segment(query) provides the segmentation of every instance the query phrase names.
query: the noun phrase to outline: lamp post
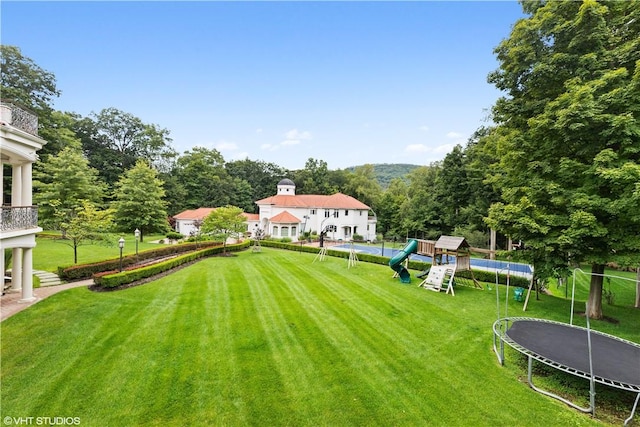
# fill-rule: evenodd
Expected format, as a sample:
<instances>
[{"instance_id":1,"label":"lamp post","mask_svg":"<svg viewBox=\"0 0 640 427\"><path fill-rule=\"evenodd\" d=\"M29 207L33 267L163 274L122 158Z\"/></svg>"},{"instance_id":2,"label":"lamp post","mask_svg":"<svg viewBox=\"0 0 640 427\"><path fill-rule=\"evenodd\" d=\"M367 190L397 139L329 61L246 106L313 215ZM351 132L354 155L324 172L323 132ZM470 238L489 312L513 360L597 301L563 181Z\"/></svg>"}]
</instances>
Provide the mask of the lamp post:
<instances>
[{"instance_id":1,"label":"lamp post","mask_svg":"<svg viewBox=\"0 0 640 427\"><path fill-rule=\"evenodd\" d=\"M123 267L123 250L125 242L124 238L122 237L121 237L118 242L120 250L120 264L119 268L120 272L122 271Z\"/></svg>"},{"instance_id":2,"label":"lamp post","mask_svg":"<svg viewBox=\"0 0 640 427\"><path fill-rule=\"evenodd\" d=\"M137 227L134 232L136 245L136 258L138 255L138 244L140 237L140 231Z\"/></svg>"}]
</instances>

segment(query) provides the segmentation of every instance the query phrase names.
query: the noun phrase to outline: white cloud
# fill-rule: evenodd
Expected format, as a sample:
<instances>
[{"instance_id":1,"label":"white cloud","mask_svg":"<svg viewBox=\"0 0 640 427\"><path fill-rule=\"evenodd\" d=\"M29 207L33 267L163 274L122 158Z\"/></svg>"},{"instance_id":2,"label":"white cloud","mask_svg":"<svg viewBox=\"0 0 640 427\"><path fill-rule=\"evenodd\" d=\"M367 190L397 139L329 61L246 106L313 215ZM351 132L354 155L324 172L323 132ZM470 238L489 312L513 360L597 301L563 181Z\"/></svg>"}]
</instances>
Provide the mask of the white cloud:
<instances>
[{"instance_id":1,"label":"white cloud","mask_svg":"<svg viewBox=\"0 0 640 427\"><path fill-rule=\"evenodd\" d=\"M279 147L276 145L266 143L264 144L263 144L259 147L263 150L270 151L274 151L278 149Z\"/></svg>"},{"instance_id":2,"label":"white cloud","mask_svg":"<svg viewBox=\"0 0 640 427\"><path fill-rule=\"evenodd\" d=\"M232 142L226 141L222 140L224 141L219 141L215 146L216 149L221 152L225 152L236 151L238 148L237 144Z\"/></svg>"},{"instance_id":3,"label":"white cloud","mask_svg":"<svg viewBox=\"0 0 640 427\"><path fill-rule=\"evenodd\" d=\"M285 133L285 135L286 139L291 140L306 140L311 139L311 133L307 131L298 131L298 129L293 129Z\"/></svg>"},{"instance_id":4,"label":"white cloud","mask_svg":"<svg viewBox=\"0 0 640 427\"><path fill-rule=\"evenodd\" d=\"M420 125L419 130L420 130L424 132L427 132L429 129L429 127L425 125L421 126Z\"/></svg>"},{"instance_id":5,"label":"white cloud","mask_svg":"<svg viewBox=\"0 0 640 427\"><path fill-rule=\"evenodd\" d=\"M257 128L255 131L256 134L261 134L263 133L263 129L261 128Z\"/></svg>"},{"instance_id":6,"label":"white cloud","mask_svg":"<svg viewBox=\"0 0 640 427\"><path fill-rule=\"evenodd\" d=\"M454 148L456 144L443 144L433 149L434 154L435 153L449 153Z\"/></svg>"},{"instance_id":7,"label":"white cloud","mask_svg":"<svg viewBox=\"0 0 640 427\"><path fill-rule=\"evenodd\" d=\"M404 151L410 153L421 153L428 152L430 151L429 147L428 147L423 144L410 144L405 147Z\"/></svg>"},{"instance_id":8,"label":"white cloud","mask_svg":"<svg viewBox=\"0 0 640 427\"><path fill-rule=\"evenodd\" d=\"M446 135L447 138L454 139L458 139L463 137L463 135L459 133L455 132L451 131L453 132L448 132Z\"/></svg>"},{"instance_id":9,"label":"white cloud","mask_svg":"<svg viewBox=\"0 0 640 427\"><path fill-rule=\"evenodd\" d=\"M301 141L298 139L287 139L281 142L282 147L283 146L290 146L300 144Z\"/></svg>"}]
</instances>

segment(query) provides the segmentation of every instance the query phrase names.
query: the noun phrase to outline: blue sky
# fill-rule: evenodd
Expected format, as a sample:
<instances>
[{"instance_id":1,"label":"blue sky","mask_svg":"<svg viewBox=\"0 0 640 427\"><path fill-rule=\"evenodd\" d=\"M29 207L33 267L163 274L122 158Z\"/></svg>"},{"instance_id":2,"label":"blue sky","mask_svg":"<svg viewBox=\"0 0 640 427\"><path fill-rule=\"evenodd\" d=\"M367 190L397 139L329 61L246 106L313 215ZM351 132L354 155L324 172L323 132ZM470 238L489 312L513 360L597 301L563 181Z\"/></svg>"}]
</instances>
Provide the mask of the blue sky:
<instances>
[{"instance_id":1,"label":"blue sky","mask_svg":"<svg viewBox=\"0 0 640 427\"><path fill-rule=\"evenodd\" d=\"M54 108L86 115L112 106L170 131L173 146L180 154L196 145L218 149L227 161L246 158L272 162L289 169L301 169L309 157L327 162L330 170L368 163L409 163L423 165L442 159L457 143L464 145L476 128L487 124L489 110L501 93L486 81L488 73L498 68L493 49L509 35L512 25L524 15L516 1L310 2L124 2L1 2L1 43L20 47L23 54L54 75L61 93Z\"/></svg>"}]
</instances>

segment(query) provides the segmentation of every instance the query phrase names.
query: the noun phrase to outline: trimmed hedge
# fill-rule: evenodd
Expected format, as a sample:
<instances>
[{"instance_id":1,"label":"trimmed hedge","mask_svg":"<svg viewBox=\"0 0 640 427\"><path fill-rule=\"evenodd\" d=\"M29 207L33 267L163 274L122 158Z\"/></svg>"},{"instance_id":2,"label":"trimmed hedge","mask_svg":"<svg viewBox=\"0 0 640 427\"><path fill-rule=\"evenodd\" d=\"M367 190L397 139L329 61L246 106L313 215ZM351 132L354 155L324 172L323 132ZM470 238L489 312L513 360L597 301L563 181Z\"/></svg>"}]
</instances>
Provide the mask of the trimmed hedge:
<instances>
[{"instance_id":1,"label":"trimmed hedge","mask_svg":"<svg viewBox=\"0 0 640 427\"><path fill-rule=\"evenodd\" d=\"M266 240L261 240L260 243L263 246L295 251L313 253L318 253L320 248L292 243L288 243ZM388 265L390 258L372 254L358 253L357 256L359 261L367 262L377 264ZM473 275L479 282L495 283L496 277L494 272L482 270L473 270ZM431 263L417 260L410 260L408 264L408 270L425 271L431 267ZM523 277L515 276L510 276L510 286L529 287L529 280ZM336 250L327 248L327 255L335 257L348 259L350 252L343 250ZM498 280L499 284L506 284L507 274L498 274ZM469 279L471 274L464 272L457 274L464 278L468 276Z\"/></svg>"},{"instance_id":2,"label":"trimmed hedge","mask_svg":"<svg viewBox=\"0 0 640 427\"><path fill-rule=\"evenodd\" d=\"M169 245L139 252L137 256L135 254L124 256L122 260L123 269L142 261L159 258L186 252L192 252L202 248L222 246L221 242L202 242L198 244L194 243L187 243L175 245ZM58 276L62 279L68 281L84 280L92 278L95 274L107 271L118 270L120 265L120 258L116 258L96 263L58 267Z\"/></svg>"},{"instance_id":3,"label":"trimmed hedge","mask_svg":"<svg viewBox=\"0 0 640 427\"><path fill-rule=\"evenodd\" d=\"M222 253L225 249L221 244L216 246L188 253L168 260L144 267L110 274L100 275L101 274L94 275L94 281L97 286L105 288L113 288L135 282L167 271L198 259ZM237 244L225 246L227 251L237 251L245 249L249 246L250 241L247 241Z\"/></svg>"}]
</instances>

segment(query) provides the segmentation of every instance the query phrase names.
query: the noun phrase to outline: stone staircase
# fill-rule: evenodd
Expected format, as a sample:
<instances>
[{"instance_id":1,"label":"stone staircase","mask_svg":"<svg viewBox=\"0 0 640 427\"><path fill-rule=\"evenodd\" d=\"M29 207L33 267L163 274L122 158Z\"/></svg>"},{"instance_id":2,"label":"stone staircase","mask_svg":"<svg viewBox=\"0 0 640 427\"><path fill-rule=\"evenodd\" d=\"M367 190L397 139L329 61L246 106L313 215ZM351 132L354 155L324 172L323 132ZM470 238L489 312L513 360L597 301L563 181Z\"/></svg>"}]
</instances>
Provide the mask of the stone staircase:
<instances>
[{"instance_id":1,"label":"stone staircase","mask_svg":"<svg viewBox=\"0 0 640 427\"><path fill-rule=\"evenodd\" d=\"M40 279L40 287L44 287L53 286L59 285L63 283L60 279L58 275L50 272L38 270L34 270L32 273Z\"/></svg>"}]
</instances>

